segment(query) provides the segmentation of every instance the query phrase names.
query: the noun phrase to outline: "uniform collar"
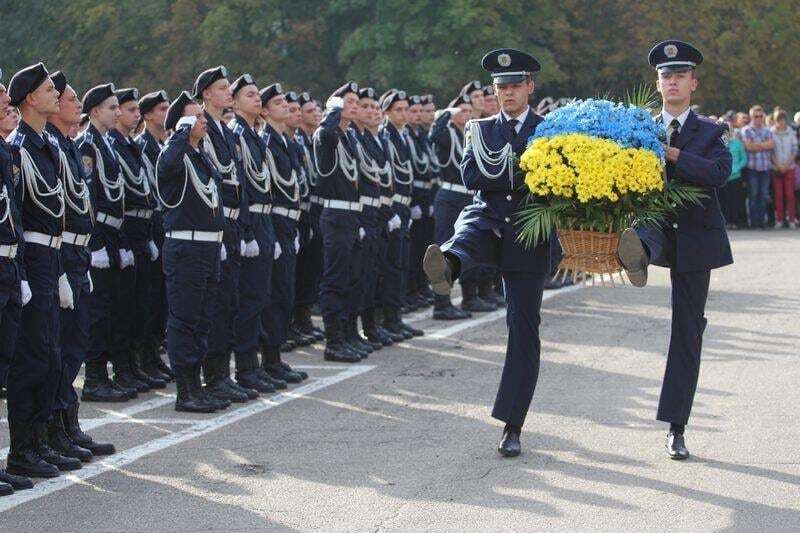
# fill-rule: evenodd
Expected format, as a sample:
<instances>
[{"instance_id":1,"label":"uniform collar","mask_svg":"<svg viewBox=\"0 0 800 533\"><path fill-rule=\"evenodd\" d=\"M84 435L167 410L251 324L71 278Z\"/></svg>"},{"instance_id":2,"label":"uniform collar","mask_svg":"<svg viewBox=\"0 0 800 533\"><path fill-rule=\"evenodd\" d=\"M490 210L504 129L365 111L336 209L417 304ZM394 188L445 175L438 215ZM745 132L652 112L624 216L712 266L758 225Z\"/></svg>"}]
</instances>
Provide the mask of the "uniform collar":
<instances>
[{"instance_id":1,"label":"uniform collar","mask_svg":"<svg viewBox=\"0 0 800 533\"><path fill-rule=\"evenodd\" d=\"M23 120L20 120L19 125L17 129L35 144L39 148L45 147L46 143L43 137L44 133L40 134L32 129L32 128L28 123Z\"/></svg>"},{"instance_id":2,"label":"uniform collar","mask_svg":"<svg viewBox=\"0 0 800 533\"><path fill-rule=\"evenodd\" d=\"M674 119L678 120L680 124L680 129L682 129L686 122L691 111L691 107L686 107L688 108L677 117L673 116L663 109L661 113L663 124L667 126L671 124Z\"/></svg>"},{"instance_id":3,"label":"uniform collar","mask_svg":"<svg viewBox=\"0 0 800 533\"><path fill-rule=\"evenodd\" d=\"M515 128L518 134L526 120L531 111L530 106L528 106L521 114L514 118L518 121ZM501 115L503 120L503 122L507 122L513 118L505 113L505 111L501 111Z\"/></svg>"}]
</instances>

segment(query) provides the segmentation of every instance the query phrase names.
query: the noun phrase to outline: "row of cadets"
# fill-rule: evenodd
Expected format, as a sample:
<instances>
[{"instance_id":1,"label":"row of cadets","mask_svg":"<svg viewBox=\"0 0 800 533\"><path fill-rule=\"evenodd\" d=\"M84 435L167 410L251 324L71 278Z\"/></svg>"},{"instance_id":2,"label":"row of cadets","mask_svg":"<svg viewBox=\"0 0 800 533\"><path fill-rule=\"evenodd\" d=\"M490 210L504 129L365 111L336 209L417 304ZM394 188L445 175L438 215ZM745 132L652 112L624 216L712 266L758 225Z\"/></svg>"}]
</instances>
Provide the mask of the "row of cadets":
<instances>
[{"instance_id":1,"label":"row of cadets","mask_svg":"<svg viewBox=\"0 0 800 533\"><path fill-rule=\"evenodd\" d=\"M386 238L384 234L385 223L381 214L381 184L391 180L391 169L370 129L377 130L381 119L380 109L377 103L377 96L373 88L361 88L358 93L358 108L349 131L357 157L359 181L359 200L362 206L362 210L359 216L364 237L355 244L360 250L360 272L356 272L360 280L356 287L357 295L353 302L356 306L346 320L345 327L345 339L353 351L364 353L364 358L373 351L382 348L385 340L391 343L389 338L382 338L375 326L374 311L379 269L380 248L385 249ZM362 337L358 329L358 319L361 315L363 329L368 338Z\"/></svg>"},{"instance_id":2,"label":"row of cadets","mask_svg":"<svg viewBox=\"0 0 800 533\"><path fill-rule=\"evenodd\" d=\"M62 307L59 313L59 342L61 353L61 376L48 430L48 439L50 446L61 454L88 462L96 455L109 455L115 452L114 445L96 442L81 429L78 419L79 403L73 384L86 357L89 345L89 295L92 291L92 280L89 273L90 255L88 247L94 223L94 215L89 188L84 175L81 155L77 146L70 136L70 132L79 122L82 107L77 95L60 70L50 76L59 95L59 112L48 117L45 132L58 147L60 160L59 173L63 186L65 204L64 223L60 253L61 263L73 294L73 306Z\"/></svg>"},{"instance_id":3,"label":"row of cadets","mask_svg":"<svg viewBox=\"0 0 800 533\"><path fill-rule=\"evenodd\" d=\"M183 91L170 105L165 121L165 130L174 130L157 160L155 193L165 209L164 220L165 240L163 248L163 262L169 314L167 322L167 350L171 367L175 376L177 394L175 406L176 411L210 413L230 405L210 394L209 389L201 386L201 367L208 354L210 333L218 303L218 291L222 258L224 253L223 232L225 225L219 189L222 185L222 178L202 147L207 141L208 118L204 111L188 92Z\"/></svg>"},{"instance_id":4,"label":"row of cadets","mask_svg":"<svg viewBox=\"0 0 800 533\"><path fill-rule=\"evenodd\" d=\"M297 104L300 114L300 123L294 135L295 142L301 151L305 172L305 186L301 193L307 192L307 196L302 197L301 209L302 213L298 225L301 246L297 258L295 293L295 301L292 325L297 332L318 341L324 339L324 333L311 322L312 306L318 301L319 284L322 273L322 240L319 228L319 219L322 209L322 204L317 191L318 178L313 151L312 137L321 120L322 112L320 105L308 92L300 92L297 97Z\"/></svg>"},{"instance_id":5,"label":"row of cadets","mask_svg":"<svg viewBox=\"0 0 800 533\"><path fill-rule=\"evenodd\" d=\"M453 235L455 222L463 209L472 203L474 194L462 182L460 167L464 151L464 128L472 113L470 95L460 93L435 120L429 136L433 149L433 160L438 167L441 182L434 201L435 232L433 241L441 245ZM440 295L436 294L433 315L434 320L454 320L470 318L471 312L453 306L449 295ZM461 274L461 285L477 284L478 280L477 270Z\"/></svg>"},{"instance_id":6,"label":"row of cadets","mask_svg":"<svg viewBox=\"0 0 800 533\"><path fill-rule=\"evenodd\" d=\"M260 341L262 358L261 366L272 378L289 383L298 383L308 377L305 372L295 372L288 364L281 361L281 351L289 351L297 346L287 340L289 324L294 304L295 272L297 252L299 248L297 225L300 215L300 187L298 181L297 163L293 163L295 149L290 146L286 122L289 115L289 107L280 83L274 83L261 90L261 116L263 127L260 134L266 148L265 158L272 183L272 219L276 241L269 302L262 312L261 319L262 328Z\"/></svg>"},{"instance_id":7,"label":"row of cadets","mask_svg":"<svg viewBox=\"0 0 800 533\"><path fill-rule=\"evenodd\" d=\"M223 403L246 402L252 393L230 379L230 357L234 347L234 335L235 319L239 306L239 284L241 265L242 241L249 237L246 191L241 187L242 166L236 152L237 140L233 133L223 121L223 111L233 105L233 97L226 67L221 65L204 71L197 76L193 89L193 97L202 103L207 123L206 134L202 147L205 154L214 166L221 179L219 192L224 219L220 282L209 339L208 354L203 363L203 372L209 393Z\"/></svg>"},{"instance_id":8,"label":"row of cadets","mask_svg":"<svg viewBox=\"0 0 800 533\"><path fill-rule=\"evenodd\" d=\"M247 209L249 216L249 229L244 238L240 279L240 298L236 319L234 351L237 383L246 389L267 393L287 388L286 382L274 379L259 366L258 355L262 313L269 303L276 238L270 214L272 210L272 183L265 156L266 146L262 138L258 135L257 126L262 110L262 103L257 84L250 74L245 73L234 81L232 88L235 118L228 125L236 139L236 150L242 161L243 175L241 179L247 201Z\"/></svg>"},{"instance_id":9,"label":"row of cadets","mask_svg":"<svg viewBox=\"0 0 800 533\"><path fill-rule=\"evenodd\" d=\"M76 142L81 153L85 177L89 185L95 211L95 222L89 244L91 252L90 267L93 289L88 298L90 322L90 342L86 360L85 381L82 396L83 401L119 402L137 397L136 380L127 370L129 366L128 360L117 356L127 356L119 345L124 341L118 337L116 326L124 319L126 302L121 298L120 273L123 265L128 266L129 255L123 251L131 249L120 233L124 215L125 187L117 157L106 135L115 125L120 113L114 85L107 82L89 89L82 99L82 109L89 117L89 125ZM113 382L108 379L107 364L111 360L115 375Z\"/></svg>"},{"instance_id":10,"label":"row of cadets","mask_svg":"<svg viewBox=\"0 0 800 533\"><path fill-rule=\"evenodd\" d=\"M8 139L11 146L13 182L21 215L18 223L24 230L16 252L22 257L9 274L28 281L20 294L22 306L16 345L7 380L9 430L11 443L6 467L10 474L34 477L55 477L63 470L73 470L82 467L79 459L62 455L49 446L48 430L61 380L62 369L59 342L59 305L63 308L74 308L72 290L61 263L60 254L65 212L64 188L59 173L62 160L59 147L44 130L48 117L59 113L59 94L44 65L39 62L16 73L10 82L8 90L11 105L19 109L21 117L19 125Z\"/></svg>"},{"instance_id":11,"label":"row of cadets","mask_svg":"<svg viewBox=\"0 0 800 533\"><path fill-rule=\"evenodd\" d=\"M145 316L144 337L140 354L142 371L152 377L167 381L173 380L171 369L161 359L160 353L165 337L167 310L162 258L164 238L163 219L163 205L154 197L154 211L152 215L152 238L158 252L156 260L145 262L149 277L149 285L147 311ZM139 109L144 128L136 140L141 152L151 190L154 189L155 172L158 156L168 136L164 124L170 101L166 91L160 90L146 94L139 99Z\"/></svg>"},{"instance_id":12,"label":"row of cadets","mask_svg":"<svg viewBox=\"0 0 800 533\"><path fill-rule=\"evenodd\" d=\"M119 294L122 301L126 303L119 321L114 324L114 334L119 340L116 344L115 363L119 361L114 371L127 374L131 386L139 392L146 392L151 389L162 389L166 387L166 380L142 371L141 364L146 352L148 317L151 313L150 306L151 263L159 259L159 251L154 241L152 221L155 205L147 169L141 149L132 136L141 118L138 100L140 95L136 88L126 88L115 91L120 111L114 128L109 131L108 136L118 161L125 189L125 207L120 239L126 243L126 248L120 250Z\"/></svg>"},{"instance_id":13,"label":"row of cadets","mask_svg":"<svg viewBox=\"0 0 800 533\"><path fill-rule=\"evenodd\" d=\"M408 309L416 309L433 303L433 296L422 268L422 259L426 249L433 241L434 226L433 211L433 190L435 174L428 145L428 128L425 127L423 106L427 98L419 95L413 95L408 98L407 122L402 132L408 146L414 174L411 213L412 224L409 230L410 248L409 269L406 294Z\"/></svg>"},{"instance_id":14,"label":"row of cadets","mask_svg":"<svg viewBox=\"0 0 800 533\"><path fill-rule=\"evenodd\" d=\"M354 82L348 82L333 93L326 103L326 110L313 138L313 149L318 177L317 193L324 202L319 224L323 242L323 271L319 292L319 302L324 324L326 343L324 355L326 360L341 362L357 362L362 359L346 342L344 333L345 321L353 310L353 286L356 281L353 273L354 253L361 229L359 215L362 209L359 199L357 159L351 136L347 133L350 122L355 119L358 108L358 85Z\"/></svg>"},{"instance_id":15,"label":"row of cadets","mask_svg":"<svg viewBox=\"0 0 800 533\"><path fill-rule=\"evenodd\" d=\"M411 211L414 175L410 149L405 137L401 133L407 124L408 96L405 91L392 89L381 96L380 103L386 119L380 130L380 134L385 144L392 170L394 189L392 209L397 217L390 220L389 245L386 266L381 273L384 278L381 291L383 302L383 326L390 334L393 341L397 342L416 336L422 336L423 332L404 323L402 319L401 310L405 303L405 296L407 292L407 282L410 270L410 243Z\"/></svg>"}]
</instances>

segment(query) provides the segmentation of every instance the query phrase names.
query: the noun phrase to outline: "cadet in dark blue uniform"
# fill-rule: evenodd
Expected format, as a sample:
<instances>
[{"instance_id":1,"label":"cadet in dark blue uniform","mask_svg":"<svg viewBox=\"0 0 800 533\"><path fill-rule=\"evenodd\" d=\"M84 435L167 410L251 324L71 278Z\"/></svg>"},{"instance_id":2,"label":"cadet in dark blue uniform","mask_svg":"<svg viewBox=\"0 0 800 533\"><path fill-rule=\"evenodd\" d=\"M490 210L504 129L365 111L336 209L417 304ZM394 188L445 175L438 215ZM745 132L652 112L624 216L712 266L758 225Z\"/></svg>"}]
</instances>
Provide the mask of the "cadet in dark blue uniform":
<instances>
[{"instance_id":1,"label":"cadet in dark blue uniform","mask_svg":"<svg viewBox=\"0 0 800 533\"><path fill-rule=\"evenodd\" d=\"M673 39L658 44L649 52L649 62L658 72L657 87L663 98L663 108L659 118L667 128L666 180L677 179L703 187L707 198L699 205L683 209L660 229L636 228L626 230L620 239L619 256L633 285L641 287L647 283L647 269L650 264L669 268L672 285L672 326L666 368L657 415L658 420L671 423L666 443L667 454L673 459L686 459L689 454L685 445L684 430L690 414L698 379L703 334L707 324L704 314L709 287L711 270L731 264L733 260L718 199L718 188L724 186L731 170L732 160L727 147L727 127L694 113L690 108L692 95L699 83L694 70L703 60L702 54L690 44Z\"/></svg>"},{"instance_id":2,"label":"cadet in dark blue uniform","mask_svg":"<svg viewBox=\"0 0 800 533\"><path fill-rule=\"evenodd\" d=\"M87 298L93 287L89 273L90 254L87 246L92 232L94 214L91 203L89 186L84 177L82 158L77 146L69 136L70 129L77 126L80 118L82 106L73 88L68 85L65 75L59 71L50 75L59 96L60 112L49 117L46 132L59 146L63 160L59 172L64 188L65 207L64 228L60 253L61 262L73 292L73 308L62 308L59 315L61 359L62 363L61 379L48 432L50 445L61 454L87 461L94 455L109 455L115 452L114 445L95 442L81 430L78 419L79 403L73 384L86 357L89 345L89 310Z\"/></svg>"},{"instance_id":3,"label":"cadet in dark blue uniform","mask_svg":"<svg viewBox=\"0 0 800 533\"><path fill-rule=\"evenodd\" d=\"M249 224L247 234L243 235L245 243L241 270L239 307L235 322L235 341L234 348L237 383L246 389L264 393L274 392L278 388L286 388L286 382L274 379L259 367L258 356L262 312L269 303L275 242L275 235L270 215L272 208L271 180L265 157L265 146L255 129L262 107L258 87L250 74L245 74L234 81L232 88L234 99L235 119L229 125L237 140L237 151L240 155L244 174L241 178L248 202Z\"/></svg>"},{"instance_id":4,"label":"cadet in dark blue uniform","mask_svg":"<svg viewBox=\"0 0 800 533\"><path fill-rule=\"evenodd\" d=\"M109 131L109 139L117 157L125 187L125 208L121 233L121 240L125 241L128 248L120 250L122 268L119 275L120 298L126 303L124 316L112 326L117 339L113 362L115 374L122 372L130 376L132 384L142 382L150 389L162 389L166 387L166 381L142 372L140 359L146 348L146 317L152 313L150 307L150 263L158 260L159 251L153 239L152 220L156 204L150 189L150 182L140 147L131 136L141 118L138 104L139 92L134 87L115 91L120 109L120 114L115 127Z\"/></svg>"},{"instance_id":5,"label":"cadet in dark blue uniform","mask_svg":"<svg viewBox=\"0 0 800 533\"><path fill-rule=\"evenodd\" d=\"M61 158L59 148L44 131L47 117L59 112L58 93L43 64L39 63L17 72L9 83L10 104L19 108L21 116L19 127L10 136L16 185L15 198L20 199L21 225L24 229L22 255L23 277L29 282L32 299L22 310L19 335L8 377L8 414L11 443L7 464L9 473L37 477L53 477L59 475L59 470L73 470L81 467L80 460L62 455L51 448L47 441L47 425L52 413L62 371L59 344L59 303L62 308L73 308L73 294L59 257L65 209L64 190L58 175Z\"/></svg>"},{"instance_id":6,"label":"cadet in dark blue uniform","mask_svg":"<svg viewBox=\"0 0 800 533\"><path fill-rule=\"evenodd\" d=\"M465 143L466 147L461 167L464 184L468 189L478 191L475 202L463 210L456 223L455 235L442 246L432 245L425 254L424 267L437 294L448 295L454 281L461 273L480 266L492 266L500 269L503 276L508 302L507 320L509 331L506 360L492 416L506 423L499 449L504 456L517 456L521 451L519 437L533 394L538 376L540 353L539 325L543 286L546 274L550 271L550 244L546 242L528 249L518 241L518 231L511 219L526 196L524 184L512 161L524 151L528 139L542 119L531 110L528 101L535 87L530 74L540 70L539 64L531 55L512 49L499 49L485 55L481 65L493 75L496 92L501 95L502 111L497 116L469 122Z\"/></svg>"},{"instance_id":7,"label":"cadet in dark blue uniform","mask_svg":"<svg viewBox=\"0 0 800 533\"><path fill-rule=\"evenodd\" d=\"M422 269L422 259L427 248L433 241L434 226L433 211L433 191L434 167L431 161L428 146L428 131L423 126L423 98L417 95L409 97L409 107L407 111L407 122L402 132L408 146L414 174L411 213L412 222L409 232L410 243L409 248L410 256L406 305L412 310L432 304L433 297Z\"/></svg>"},{"instance_id":8,"label":"cadet in dark blue uniform","mask_svg":"<svg viewBox=\"0 0 800 533\"><path fill-rule=\"evenodd\" d=\"M322 237L319 228L319 219L322 209L322 203L317 190L318 179L313 152L312 137L320 122L321 108L308 92L303 92L298 95L298 104L300 105L301 123L295 135L295 139L304 156L306 172L306 181L308 192L308 213L301 216L298 226L301 244L297 259L295 294L295 308L293 322L300 332L317 340L324 340L324 334L321 329L314 326L311 320L311 308L318 300L319 284L322 273Z\"/></svg>"},{"instance_id":9,"label":"cadet in dark blue uniform","mask_svg":"<svg viewBox=\"0 0 800 533\"><path fill-rule=\"evenodd\" d=\"M406 139L401 133L407 123L408 96L404 91L398 90L384 95L381 105L387 119L381 130L381 135L386 145L394 181L393 209L398 218L391 221L394 229L390 230L387 269L382 273L391 279L383 296L385 304L384 309L383 325L395 341L422 335L422 331L402 322L401 309L404 304L410 267L410 242L409 231L412 222L411 213L414 173L411 151Z\"/></svg>"},{"instance_id":10,"label":"cadet in dark blue uniform","mask_svg":"<svg viewBox=\"0 0 800 533\"><path fill-rule=\"evenodd\" d=\"M165 210L164 221L165 237L163 261L169 311L167 326L167 349L171 367L175 375L177 393L175 411L210 412L227 407L230 403L215 397L202 387L200 381L201 365L208 352L209 335L214 311L217 307L217 291L220 279L220 263L226 247L222 244L224 223L219 188L223 180L201 146L207 140L207 115L185 90L171 104L165 122L165 129L174 131L159 157L156 170L156 193Z\"/></svg>"},{"instance_id":11,"label":"cadet in dark blue uniform","mask_svg":"<svg viewBox=\"0 0 800 533\"><path fill-rule=\"evenodd\" d=\"M206 155L222 178L220 193L224 218L224 245L226 249L226 258L221 264L221 277L217 300L217 306L209 339L209 351L203 365L204 377L210 393L224 401L245 402L249 399L246 393L236 388L230 378L230 356L235 343L234 322L238 307L241 260L241 242L247 230L249 217L245 192L241 185L242 167L236 151L237 139L223 121L223 111L234 104L226 67L219 66L207 70L198 75L194 85L194 98L202 101L206 115L208 140L202 144Z\"/></svg>"},{"instance_id":12,"label":"cadet in dark blue uniform","mask_svg":"<svg viewBox=\"0 0 800 533\"><path fill-rule=\"evenodd\" d=\"M345 362L359 362L361 357L346 345L344 333L344 323L351 310L351 282L352 254L359 237L361 205L359 201L358 180L358 163L352 138L347 132L350 123L358 111L358 85L354 82L349 82L334 92L327 102L325 114L313 138L313 146L319 178L317 191L323 202L323 210L320 216L320 231L322 235L324 265L319 297L326 337L325 360Z\"/></svg>"},{"instance_id":13,"label":"cadet in dark blue uniform","mask_svg":"<svg viewBox=\"0 0 800 533\"><path fill-rule=\"evenodd\" d=\"M156 261L147 261L149 281L148 311L144 317L145 331L140 354L142 371L152 377L167 381L172 381L172 372L162 359L160 353L165 337L167 310L162 258L164 238L163 217L163 206L154 198L155 205L152 217L152 236L157 252ZM164 123L170 102L166 91L160 90L143 95L139 101L139 109L144 125L144 130L136 139L152 190L154 186L156 162L167 137Z\"/></svg>"},{"instance_id":14,"label":"cadet in dark blue uniform","mask_svg":"<svg viewBox=\"0 0 800 533\"><path fill-rule=\"evenodd\" d=\"M464 151L464 127L471 114L472 109L468 95L458 95L434 122L430 132L430 138L434 151L434 160L439 169L441 182L434 201L434 212L435 226L434 241L441 246L452 237L455 223L462 210L473 202L473 193L464 186L461 177L460 167ZM470 317L472 313L453 307L449 295L436 295L433 316L434 320L456 320ZM477 283L476 270L462 274L460 284L474 287Z\"/></svg>"},{"instance_id":15,"label":"cadet in dark blue uniform","mask_svg":"<svg viewBox=\"0 0 800 533\"><path fill-rule=\"evenodd\" d=\"M89 184L95 216L95 222L89 244L91 252L90 269L94 290L86 297L89 308L90 334L89 350L86 359L86 373L82 396L83 401L118 402L137 397L137 386L144 391L147 385L134 379L131 374L123 371L127 363L119 360L113 383L108 379L107 363L115 357L118 339L113 337L114 326L124 315L125 302L120 298L120 279L121 261L120 250L129 248L122 238L121 231L124 214L125 188L116 154L111 147L107 134L115 125L120 112L114 86L110 83L96 86L85 93L82 102L83 112L89 115L90 124L84 133L76 141L81 152L85 179Z\"/></svg>"},{"instance_id":16,"label":"cadet in dark blue uniform","mask_svg":"<svg viewBox=\"0 0 800 533\"><path fill-rule=\"evenodd\" d=\"M22 279L18 253L21 237L20 213L15 200L15 189L12 154L9 145L0 136L0 386L5 397L6 378L10 366L13 362L14 351L17 338L22 306L29 302L31 295L28 283ZM8 495L14 491L32 488L32 482L27 477L11 475L0 467L0 495ZM0 82L0 121L11 111L9 96L5 86ZM0 71L0 80L2 80L2 71Z\"/></svg>"}]
</instances>

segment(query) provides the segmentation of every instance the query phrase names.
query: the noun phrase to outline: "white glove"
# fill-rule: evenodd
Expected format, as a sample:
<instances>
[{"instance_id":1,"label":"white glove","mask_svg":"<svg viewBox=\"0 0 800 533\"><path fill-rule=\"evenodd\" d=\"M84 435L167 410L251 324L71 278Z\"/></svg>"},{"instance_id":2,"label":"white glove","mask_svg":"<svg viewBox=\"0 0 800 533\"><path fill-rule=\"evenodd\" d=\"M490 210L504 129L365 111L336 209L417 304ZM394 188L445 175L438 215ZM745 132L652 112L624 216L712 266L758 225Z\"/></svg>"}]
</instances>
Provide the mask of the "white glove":
<instances>
[{"instance_id":1,"label":"white glove","mask_svg":"<svg viewBox=\"0 0 800 533\"><path fill-rule=\"evenodd\" d=\"M220 254L220 258L221 262L222 262L226 261L227 257L227 252L224 243L222 245L221 243Z\"/></svg>"},{"instance_id":2,"label":"white glove","mask_svg":"<svg viewBox=\"0 0 800 533\"><path fill-rule=\"evenodd\" d=\"M254 239L244 244L244 250L241 254L245 257L251 258L256 257L260 254L260 249L256 240ZM244 243L244 241L241 242Z\"/></svg>"},{"instance_id":3,"label":"white glove","mask_svg":"<svg viewBox=\"0 0 800 533\"><path fill-rule=\"evenodd\" d=\"M134 256L131 250L121 249L119 250L120 264L120 269L123 270L128 267L134 265Z\"/></svg>"},{"instance_id":4,"label":"white glove","mask_svg":"<svg viewBox=\"0 0 800 533\"><path fill-rule=\"evenodd\" d=\"M295 253L298 253L300 248L300 242L299 233L298 233L295 238L294 243Z\"/></svg>"},{"instance_id":5,"label":"white glove","mask_svg":"<svg viewBox=\"0 0 800 533\"><path fill-rule=\"evenodd\" d=\"M159 252L157 247L153 240L149 241L148 242L148 247L151 259L151 261L155 262L158 258L159 256Z\"/></svg>"},{"instance_id":6,"label":"white glove","mask_svg":"<svg viewBox=\"0 0 800 533\"><path fill-rule=\"evenodd\" d=\"M366 233L363 227L360 227L359 230L359 240L362 242L365 237Z\"/></svg>"},{"instance_id":7,"label":"white glove","mask_svg":"<svg viewBox=\"0 0 800 533\"><path fill-rule=\"evenodd\" d=\"M312 240L314 236L313 228L309 228L309 240Z\"/></svg>"},{"instance_id":8,"label":"white glove","mask_svg":"<svg viewBox=\"0 0 800 533\"><path fill-rule=\"evenodd\" d=\"M328 111L335 109L342 109L344 106L344 101L342 97L332 96L327 100L325 108Z\"/></svg>"},{"instance_id":9,"label":"white glove","mask_svg":"<svg viewBox=\"0 0 800 533\"><path fill-rule=\"evenodd\" d=\"M182 126L187 124L191 127L193 127L197 120L196 116L183 116L177 123L173 131L178 131Z\"/></svg>"},{"instance_id":10,"label":"white glove","mask_svg":"<svg viewBox=\"0 0 800 533\"><path fill-rule=\"evenodd\" d=\"M31 301L32 295L30 287L28 281L24 280L21 280L21 302L23 307L24 306Z\"/></svg>"},{"instance_id":11,"label":"white glove","mask_svg":"<svg viewBox=\"0 0 800 533\"><path fill-rule=\"evenodd\" d=\"M91 253L91 266L95 268L101 269L110 268L110 259L108 255L107 251L105 247L102 248Z\"/></svg>"},{"instance_id":12,"label":"white glove","mask_svg":"<svg viewBox=\"0 0 800 533\"><path fill-rule=\"evenodd\" d=\"M420 206L416 205L411 207L410 211L410 215L412 220L418 220L422 218L422 211Z\"/></svg>"},{"instance_id":13,"label":"white glove","mask_svg":"<svg viewBox=\"0 0 800 533\"><path fill-rule=\"evenodd\" d=\"M87 270L87 277L89 285L89 293L92 293L94 288L93 283L92 277L91 276L90 271Z\"/></svg>"},{"instance_id":14,"label":"white glove","mask_svg":"<svg viewBox=\"0 0 800 533\"><path fill-rule=\"evenodd\" d=\"M274 260L278 259L282 253L281 247L279 243L277 242L275 243L274 254Z\"/></svg>"},{"instance_id":15,"label":"white glove","mask_svg":"<svg viewBox=\"0 0 800 533\"><path fill-rule=\"evenodd\" d=\"M411 228L414 221L413 219L409 219L407 227L409 229Z\"/></svg>"},{"instance_id":16,"label":"white glove","mask_svg":"<svg viewBox=\"0 0 800 533\"><path fill-rule=\"evenodd\" d=\"M246 252L246 242L243 240L241 240L240 243L240 255L243 256L247 257Z\"/></svg>"},{"instance_id":17,"label":"white glove","mask_svg":"<svg viewBox=\"0 0 800 533\"><path fill-rule=\"evenodd\" d=\"M389 232L392 232L400 228L402 223L400 217L396 214L388 221L387 225Z\"/></svg>"},{"instance_id":18,"label":"white glove","mask_svg":"<svg viewBox=\"0 0 800 533\"><path fill-rule=\"evenodd\" d=\"M432 205L430 205L428 209L428 214L431 218L433 216L434 212L434 206Z\"/></svg>"},{"instance_id":19,"label":"white glove","mask_svg":"<svg viewBox=\"0 0 800 533\"><path fill-rule=\"evenodd\" d=\"M63 309L74 309L74 301L73 292L69 283L66 272L58 278L58 288L60 307Z\"/></svg>"}]
</instances>

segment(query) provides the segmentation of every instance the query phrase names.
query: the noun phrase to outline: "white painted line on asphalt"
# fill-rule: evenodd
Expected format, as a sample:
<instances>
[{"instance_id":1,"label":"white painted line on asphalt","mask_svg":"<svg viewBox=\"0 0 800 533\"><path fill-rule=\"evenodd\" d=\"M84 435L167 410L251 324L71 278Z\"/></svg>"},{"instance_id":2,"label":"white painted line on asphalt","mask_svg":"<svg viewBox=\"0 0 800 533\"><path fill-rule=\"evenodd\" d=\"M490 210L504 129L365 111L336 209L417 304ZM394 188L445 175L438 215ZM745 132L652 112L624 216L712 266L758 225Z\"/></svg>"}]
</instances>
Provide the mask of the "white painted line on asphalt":
<instances>
[{"instance_id":1,"label":"white painted line on asphalt","mask_svg":"<svg viewBox=\"0 0 800 533\"><path fill-rule=\"evenodd\" d=\"M107 472L118 469L148 455L158 452L175 445L191 440L251 416L301 398L350 378L372 370L375 366L359 364L345 367L337 374L317 379L295 389L272 397L255 400L238 409L231 410L213 418L199 420L190 427L158 438L141 445L125 450L101 460L84 465L82 469L56 478L40 481L31 489L17 492L12 495L0 498L0 513L4 512L24 503L37 499Z\"/></svg>"},{"instance_id":2,"label":"white painted line on asphalt","mask_svg":"<svg viewBox=\"0 0 800 533\"><path fill-rule=\"evenodd\" d=\"M441 339L449 337L464 330L468 329L506 317L506 309L504 308L453 325L436 331L423 337L419 337L416 339ZM580 284L576 284L567 287L552 291L546 291L543 295L543 302L550 299L554 296L577 290L584 286Z\"/></svg>"}]
</instances>

